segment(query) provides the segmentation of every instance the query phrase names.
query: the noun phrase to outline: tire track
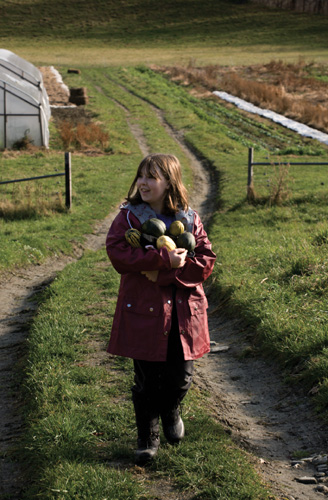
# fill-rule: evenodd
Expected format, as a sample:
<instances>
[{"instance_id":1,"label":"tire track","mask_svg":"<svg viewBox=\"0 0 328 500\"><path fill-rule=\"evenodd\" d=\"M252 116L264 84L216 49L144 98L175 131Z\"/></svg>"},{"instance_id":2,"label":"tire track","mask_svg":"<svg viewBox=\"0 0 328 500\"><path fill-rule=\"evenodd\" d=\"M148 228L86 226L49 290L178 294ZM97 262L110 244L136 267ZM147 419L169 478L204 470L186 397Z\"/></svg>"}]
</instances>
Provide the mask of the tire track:
<instances>
[{"instance_id":1,"label":"tire track","mask_svg":"<svg viewBox=\"0 0 328 500\"><path fill-rule=\"evenodd\" d=\"M210 164L210 162L192 149L185 140L183 133L178 131L168 123L162 110L147 100L117 82L106 75L106 78L114 84L124 92L147 104L157 117L160 126L162 126L168 135L176 142L183 153L187 158L193 173L194 188L189 197L191 206L198 212L206 228L209 224L212 216L216 208L217 188L218 178ZM137 124L132 122L130 112L127 107L117 100L108 96L101 87L97 86L97 90L111 100L125 112L129 128L137 141L142 154L145 156L153 152L150 149L141 127Z\"/></svg>"},{"instance_id":2,"label":"tire track","mask_svg":"<svg viewBox=\"0 0 328 500\"><path fill-rule=\"evenodd\" d=\"M106 219L95 226L93 233L87 236L83 247L78 250L75 257L61 257L56 259L52 258L40 265L18 270L7 275L2 281L0 288L0 301L1 305L0 320L0 374L1 378L0 391L0 496L9 496L13 500L20 500L24 485L24 472L21 465L17 460L15 449L19 447L19 440L24 430L24 424L21 411L23 403L17 381L21 376L20 371L24 362L25 351L24 347L28 332L29 324L37 310L36 294L45 289L66 266L82 257L84 249L99 251L104 245L108 229L117 212L109 215ZM128 109L116 100L115 102L126 114L127 122L132 133L136 140L143 155L150 154L146 139L140 127L131 121ZM190 153L188 156L192 159L194 169L200 169L197 159ZM206 177L201 175L202 183L206 183ZM174 132L170 129L170 135L174 137ZM160 120L164 123L163 119L158 113ZM97 87L98 92L102 92L101 88ZM202 196L198 196L201 201Z\"/></svg>"},{"instance_id":3,"label":"tire track","mask_svg":"<svg viewBox=\"0 0 328 500\"><path fill-rule=\"evenodd\" d=\"M304 449L320 452L327 448L327 430L314 416L308 399L287 390L276 368L258 358L240 359L240 354L251 346L244 337L239 322L226 319L217 305L211 304L213 313L209 318L211 337L219 347L228 347L217 354L209 354L198 362L195 382L202 389L211 391L214 411L218 419L231 430L240 443L259 457L258 466L264 478L281 498L316 500L321 497L312 486L295 483L295 476L313 472L309 468L298 472L290 468L290 453L295 450ZM28 334L28 326L37 308L36 293L48 286L65 266L81 257L85 248L97 250L103 247L107 230L116 213L112 213L95 227L93 234L86 237L85 245L77 253L75 257L51 259L41 265L12 273L2 280L0 287L0 374L1 378L0 391L0 496L10 496L11 500L19 500L24 486L24 472L20 464L12 459L12 450L19 445L19 439L24 431L21 409L22 402L19 397L19 373L24 362L24 343ZM189 159L196 176L195 189L191 196L192 206L198 210L202 219L208 223L215 208L216 190L217 185L209 171L208 164L191 151L181 134L177 132L167 123L162 111L146 101L157 115L160 123L176 142ZM131 122L128 109L116 102L124 109L130 129L138 143L142 154L149 154L147 142L140 128ZM172 491L164 495L165 500L177 500ZM163 492L162 484L158 493Z\"/></svg>"},{"instance_id":4,"label":"tire track","mask_svg":"<svg viewBox=\"0 0 328 500\"><path fill-rule=\"evenodd\" d=\"M0 302L1 306L0 317L0 414L0 498L7 496L12 500L19 500L23 491L25 478L23 469L17 458L20 438L24 431L24 424L22 412L23 403L20 386L25 359L25 344L29 331L29 325L37 310L38 305L36 295L50 285L57 275L61 271L69 264L75 262L82 257L84 250L98 250L103 247L108 228L117 213L112 213L101 222L96 225L92 234L87 235L83 248L78 249L74 257L62 257L49 259L42 264L13 272L2 278L0 289Z\"/></svg>"},{"instance_id":5,"label":"tire track","mask_svg":"<svg viewBox=\"0 0 328 500\"><path fill-rule=\"evenodd\" d=\"M197 362L195 384L212 395L213 409L217 417L240 445L254 454L257 469L275 494L283 500L319 500L321 495L312 484L306 484L296 481L304 476L313 476L316 471L311 462L303 464L299 470L291 467L291 458L293 453L301 450L313 455L326 454L328 445L327 427L315 414L310 399L294 387L288 387L284 382L280 369L274 363L256 356L245 357L244 353L253 351L251 340L246 339L243 328L238 320L227 319L224 315L224 306L212 303L209 296L210 309L209 322L211 339L216 345L212 352ZM191 205L198 210L203 221L208 225L216 208L216 193L219 180L215 178L209 164L194 153L185 141L183 135L166 122L163 112L147 100L121 85L117 85L123 90L146 102L156 114L160 123L166 131L177 143L189 160L194 174L196 188L191 195Z\"/></svg>"}]
</instances>

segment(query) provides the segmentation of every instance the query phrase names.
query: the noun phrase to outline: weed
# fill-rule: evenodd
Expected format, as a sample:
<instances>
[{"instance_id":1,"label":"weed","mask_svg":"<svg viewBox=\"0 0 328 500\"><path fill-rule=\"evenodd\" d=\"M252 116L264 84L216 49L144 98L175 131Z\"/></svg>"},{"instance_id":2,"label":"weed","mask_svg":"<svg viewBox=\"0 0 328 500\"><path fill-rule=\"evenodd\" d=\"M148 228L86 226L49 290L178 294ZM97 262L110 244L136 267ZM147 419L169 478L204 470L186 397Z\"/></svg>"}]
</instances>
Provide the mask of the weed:
<instances>
[{"instance_id":1,"label":"weed","mask_svg":"<svg viewBox=\"0 0 328 500\"><path fill-rule=\"evenodd\" d=\"M269 181L269 197L268 202L270 206L276 205L280 206L287 201L290 197L290 186L291 178L289 173L290 165L278 164L280 165L273 165L273 175Z\"/></svg>"},{"instance_id":2,"label":"weed","mask_svg":"<svg viewBox=\"0 0 328 500\"><path fill-rule=\"evenodd\" d=\"M326 245L328 244L328 229L321 229L313 238L313 245L317 246Z\"/></svg>"},{"instance_id":3,"label":"weed","mask_svg":"<svg viewBox=\"0 0 328 500\"><path fill-rule=\"evenodd\" d=\"M172 80L177 81L186 86L193 85L200 85L211 91L217 90L219 81L218 74L218 66L214 65L208 65L204 67L199 67L195 66L195 62L191 59L186 67L182 66L174 66L163 68L164 72L171 76Z\"/></svg>"},{"instance_id":4,"label":"weed","mask_svg":"<svg viewBox=\"0 0 328 500\"><path fill-rule=\"evenodd\" d=\"M104 150L107 148L109 139L109 134L103 130L99 124L91 122L92 123L74 123L71 121L65 120L60 122L58 126L63 146L66 151L73 148L80 149L84 149L91 146L97 146Z\"/></svg>"},{"instance_id":5,"label":"weed","mask_svg":"<svg viewBox=\"0 0 328 500\"><path fill-rule=\"evenodd\" d=\"M60 134L61 139L65 150L69 150L75 138L74 127L73 123L65 120L58 125L58 127Z\"/></svg>"},{"instance_id":6,"label":"weed","mask_svg":"<svg viewBox=\"0 0 328 500\"><path fill-rule=\"evenodd\" d=\"M11 197L7 198L3 197L0 201L0 216L7 220L13 220L33 218L49 216L56 212L60 213L66 211L65 203L61 192L56 192L52 193L38 182L33 184L29 184L24 187L16 185L14 186Z\"/></svg>"},{"instance_id":7,"label":"weed","mask_svg":"<svg viewBox=\"0 0 328 500\"><path fill-rule=\"evenodd\" d=\"M12 147L15 150L31 150L33 147L33 142L34 142L28 134L27 131L24 136L20 139L14 142L14 143Z\"/></svg>"},{"instance_id":8,"label":"weed","mask_svg":"<svg viewBox=\"0 0 328 500\"><path fill-rule=\"evenodd\" d=\"M248 203L252 203L253 204L258 200L258 196L256 194L253 184L252 184L247 187L247 199Z\"/></svg>"}]
</instances>

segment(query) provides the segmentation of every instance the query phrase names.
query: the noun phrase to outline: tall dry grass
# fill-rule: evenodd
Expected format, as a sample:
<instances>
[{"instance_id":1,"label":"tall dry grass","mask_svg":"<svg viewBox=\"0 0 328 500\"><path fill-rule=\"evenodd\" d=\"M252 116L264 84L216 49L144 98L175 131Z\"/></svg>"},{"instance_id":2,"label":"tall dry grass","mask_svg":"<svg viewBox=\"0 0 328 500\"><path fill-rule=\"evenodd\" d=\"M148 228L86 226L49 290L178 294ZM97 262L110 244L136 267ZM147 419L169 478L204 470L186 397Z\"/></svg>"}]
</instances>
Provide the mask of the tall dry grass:
<instances>
[{"instance_id":1,"label":"tall dry grass","mask_svg":"<svg viewBox=\"0 0 328 500\"><path fill-rule=\"evenodd\" d=\"M181 66L177 66L161 68L163 72L169 75L172 80L178 81L186 86L191 85L200 85L211 91L217 90L218 86L218 76L219 66L213 65L206 66L199 68L193 66L193 62L191 60L187 67Z\"/></svg>"},{"instance_id":2,"label":"tall dry grass","mask_svg":"<svg viewBox=\"0 0 328 500\"><path fill-rule=\"evenodd\" d=\"M62 193L58 191L51 191L43 186L41 183L35 182L24 185L15 184L11 193L3 194L0 198L0 216L7 220L24 219L50 215L56 212L64 212L66 209Z\"/></svg>"},{"instance_id":3,"label":"tall dry grass","mask_svg":"<svg viewBox=\"0 0 328 500\"><path fill-rule=\"evenodd\" d=\"M100 148L103 150L108 146L109 138L109 134L102 129L100 125L92 122L86 123L81 122L76 124L71 121L65 120L59 123L58 128L61 139L65 150L76 149L84 149L91 146Z\"/></svg>"},{"instance_id":4,"label":"tall dry grass","mask_svg":"<svg viewBox=\"0 0 328 500\"><path fill-rule=\"evenodd\" d=\"M269 205L272 206L272 205L279 206L286 202L290 197L291 192L290 188L290 184L293 180L290 176L290 165L278 164L280 165L273 165L273 173L270 179L269 188Z\"/></svg>"},{"instance_id":5,"label":"tall dry grass","mask_svg":"<svg viewBox=\"0 0 328 500\"><path fill-rule=\"evenodd\" d=\"M239 76L235 73L228 73L220 80L220 88L230 93L262 108L268 108L276 112L325 132L328 132L328 109L321 104L315 105L302 98L294 97L287 93L284 84L274 85L266 83L249 80Z\"/></svg>"},{"instance_id":6,"label":"tall dry grass","mask_svg":"<svg viewBox=\"0 0 328 500\"><path fill-rule=\"evenodd\" d=\"M172 79L180 82L187 86L201 86L211 91L220 89L254 104L262 108L267 108L322 131L328 132L328 108L321 104L316 104L300 95L307 90L316 91L326 95L328 88L327 83L308 76L307 71L310 65L301 60L297 63L287 64L278 60L262 66L244 67L237 70L228 72L221 67L216 65L201 67L195 67L192 60L186 67L178 66L162 69ZM241 76L237 71L249 76Z\"/></svg>"}]
</instances>

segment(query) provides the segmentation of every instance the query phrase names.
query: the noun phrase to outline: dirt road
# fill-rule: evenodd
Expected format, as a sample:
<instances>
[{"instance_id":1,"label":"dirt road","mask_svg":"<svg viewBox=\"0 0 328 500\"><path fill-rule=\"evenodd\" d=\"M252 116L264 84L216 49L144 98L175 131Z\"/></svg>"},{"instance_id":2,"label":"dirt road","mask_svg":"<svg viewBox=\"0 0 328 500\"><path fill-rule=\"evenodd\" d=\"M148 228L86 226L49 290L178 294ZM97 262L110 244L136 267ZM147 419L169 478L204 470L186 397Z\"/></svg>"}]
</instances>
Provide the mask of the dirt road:
<instances>
[{"instance_id":1,"label":"dirt road","mask_svg":"<svg viewBox=\"0 0 328 500\"><path fill-rule=\"evenodd\" d=\"M196 384L209 390L212 395L213 412L239 443L253 453L255 465L280 499L318 500L323 495L316 490L317 485L301 483L295 480L305 476L313 476L316 471L313 462L309 461L297 468L291 467L291 454L296 451L305 451L314 456L327 451L327 429L314 416L309 399L284 384L276 367L258 357L242 356L249 348L251 339L247 339L238 320L229 320L224 317L224 308L217 310L215 304L210 304L210 314L209 319L213 351L197 363ZM0 495L11 495L12 500L19 500L22 483L22 472L19 463L10 460L10 451L23 431L20 410L21 401L17 398L19 378L19 368L24 356L24 341L28 332L28 323L37 309L34 294L50 283L59 271L74 259L60 258L38 266L9 275L0 284L0 377L0 432L0 472L1 476ZM197 182L197 192L192 194L191 205L198 210L202 218L207 223L214 207L214 198L212 173L202 161L189 151L181 136L166 124L159 110L155 110L161 123L189 157ZM85 247L96 250L103 247L108 226L115 214L110 215L94 229L94 234L86 236ZM146 140L139 129L131 128L144 154L148 153ZM161 500L177 500L173 493L166 493ZM129 113L126 109L127 119L129 124Z\"/></svg>"}]
</instances>

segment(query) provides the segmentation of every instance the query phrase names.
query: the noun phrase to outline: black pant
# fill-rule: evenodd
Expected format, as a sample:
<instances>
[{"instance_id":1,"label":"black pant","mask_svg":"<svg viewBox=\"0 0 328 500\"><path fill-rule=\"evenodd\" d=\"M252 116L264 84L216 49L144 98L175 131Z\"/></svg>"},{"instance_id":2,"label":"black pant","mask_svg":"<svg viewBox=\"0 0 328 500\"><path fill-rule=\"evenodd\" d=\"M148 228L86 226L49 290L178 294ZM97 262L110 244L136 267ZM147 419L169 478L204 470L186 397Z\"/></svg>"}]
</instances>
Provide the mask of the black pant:
<instances>
[{"instance_id":1,"label":"black pant","mask_svg":"<svg viewBox=\"0 0 328 500\"><path fill-rule=\"evenodd\" d=\"M147 406L158 411L159 414L178 406L187 393L192 383L193 365L193 361L185 361L181 343L175 301L172 313L172 325L168 341L167 361L163 362L152 362L140 360L134 360L134 367L135 375L134 380L135 384L132 388L133 400L137 400Z\"/></svg>"}]
</instances>

